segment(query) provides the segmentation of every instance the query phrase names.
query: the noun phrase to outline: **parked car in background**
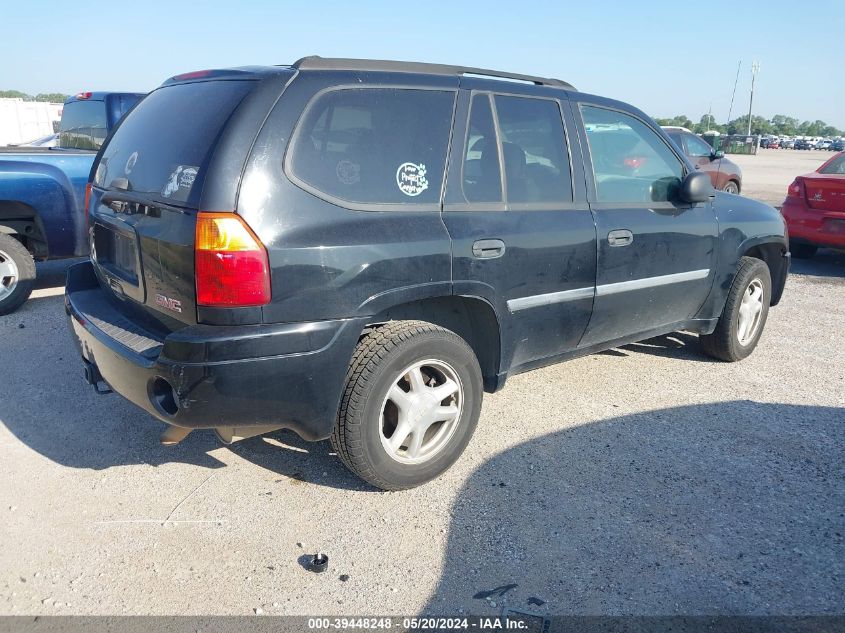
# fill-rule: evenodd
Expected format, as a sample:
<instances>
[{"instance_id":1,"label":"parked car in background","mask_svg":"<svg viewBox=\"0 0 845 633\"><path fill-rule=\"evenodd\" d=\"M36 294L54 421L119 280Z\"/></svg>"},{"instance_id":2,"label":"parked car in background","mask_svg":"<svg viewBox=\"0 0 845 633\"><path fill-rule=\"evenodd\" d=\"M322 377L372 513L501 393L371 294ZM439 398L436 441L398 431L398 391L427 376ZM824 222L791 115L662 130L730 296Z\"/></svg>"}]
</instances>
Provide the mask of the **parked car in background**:
<instances>
[{"instance_id":1,"label":"parked car in background","mask_svg":"<svg viewBox=\"0 0 845 633\"><path fill-rule=\"evenodd\" d=\"M782 213L787 223L792 255L797 258L805 258L812 257L820 246L845 249L845 151L834 156L812 173L797 177L789 187L782 209Z\"/></svg>"},{"instance_id":2,"label":"parked car in background","mask_svg":"<svg viewBox=\"0 0 845 633\"><path fill-rule=\"evenodd\" d=\"M666 126L662 127L668 135L688 158L695 168L708 174L714 187L719 190L734 194L739 194L742 186L742 180L741 169L736 163L725 157L724 152L716 150L701 138L684 128Z\"/></svg>"},{"instance_id":3,"label":"parked car in background","mask_svg":"<svg viewBox=\"0 0 845 633\"><path fill-rule=\"evenodd\" d=\"M838 139L831 142L830 150L839 152L841 151L845 151L845 139Z\"/></svg>"},{"instance_id":4,"label":"parked car in background","mask_svg":"<svg viewBox=\"0 0 845 633\"><path fill-rule=\"evenodd\" d=\"M803 139L799 139L794 141L793 148L796 150L810 150L815 149L815 145L811 141Z\"/></svg>"},{"instance_id":5,"label":"parked car in background","mask_svg":"<svg viewBox=\"0 0 845 633\"><path fill-rule=\"evenodd\" d=\"M780 142L780 148L785 149L794 149L796 141L791 139L785 139Z\"/></svg>"},{"instance_id":6,"label":"parked car in background","mask_svg":"<svg viewBox=\"0 0 845 633\"><path fill-rule=\"evenodd\" d=\"M68 99L64 106L56 145L27 146L0 148L0 282L0 314L11 312L25 302L31 292L35 276L35 260L54 259L88 254L88 244L84 213L85 187L97 151L108 134L125 112L142 97L137 93L84 92Z\"/></svg>"},{"instance_id":7,"label":"parked car in background","mask_svg":"<svg viewBox=\"0 0 845 633\"><path fill-rule=\"evenodd\" d=\"M677 330L697 332L704 352L729 362L751 355L763 331L769 309L782 295L789 262L783 217L762 202L714 191L709 176L697 170L651 118L626 103L578 92L564 81L456 66L308 57L290 66L201 71L173 77L132 109L99 153L87 206L94 247L91 260L69 268L66 290L67 317L90 384L107 385L169 426L162 440L175 444L195 428L214 428L225 443L285 427L312 441L330 438L338 456L349 469L380 489L407 489L437 477L459 458L476 428L484 391L496 392L512 374Z\"/></svg>"},{"instance_id":8,"label":"parked car in background","mask_svg":"<svg viewBox=\"0 0 845 633\"><path fill-rule=\"evenodd\" d=\"M831 146L832 142L828 139L823 139L815 143L815 149L822 150L829 150Z\"/></svg>"},{"instance_id":9,"label":"parked car in background","mask_svg":"<svg viewBox=\"0 0 845 633\"><path fill-rule=\"evenodd\" d=\"M782 146L780 145L781 141L779 139L775 138L774 139L770 139L768 143L767 148L772 149L778 149Z\"/></svg>"}]
</instances>

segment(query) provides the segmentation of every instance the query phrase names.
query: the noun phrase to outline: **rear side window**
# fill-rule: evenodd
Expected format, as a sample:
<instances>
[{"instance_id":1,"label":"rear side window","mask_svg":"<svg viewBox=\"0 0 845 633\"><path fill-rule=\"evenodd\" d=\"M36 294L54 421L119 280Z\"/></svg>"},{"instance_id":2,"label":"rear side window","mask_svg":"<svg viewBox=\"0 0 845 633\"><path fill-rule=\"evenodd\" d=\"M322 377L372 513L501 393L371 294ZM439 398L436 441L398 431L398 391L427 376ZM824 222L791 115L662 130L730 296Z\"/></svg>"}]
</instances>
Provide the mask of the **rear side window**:
<instances>
[{"instance_id":1,"label":"rear side window","mask_svg":"<svg viewBox=\"0 0 845 633\"><path fill-rule=\"evenodd\" d=\"M505 170L507 197L508 203L559 202L572 200L571 176L561 113L556 101L496 95L495 102L501 136Z\"/></svg>"},{"instance_id":2,"label":"rear side window","mask_svg":"<svg viewBox=\"0 0 845 633\"><path fill-rule=\"evenodd\" d=\"M680 133L672 131L666 131L667 134L681 152L685 152L683 140Z\"/></svg>"},{"instance_id":3,"label":"rear side window","mask_svg":"<svg viewBox=\"0 0 845 633\"><path fill-rule=\"evenodd\" d=\"M319 196L352 203L375 204L439 203L451 127L455 94L451 91L381 88L334 89L321 95L308 107L295 132L287 163L288 173L295 182Z\"/></svg>"},{"instance_id":4,"label":"rear side window","mask_svg":"<svg viewBox=\"0 0 845 633\"><path fill-rule=\"evenodd\" d=\"M687 155L695 157L710 157L713 153L713 149L707 142L692 134L685 134L685 137L687 149Z\"/></svg>"},{"instance_id":5,"label":"rear side window","mask_svg":"<svg viewBox=\"0 0 845 633\"><path fill-rule=\"evenodd\" d=\"M63 109L59 132L58 147L71 149L98 150L104 141L107 134L107 123L106 106L104 101L75 101L65 105Z\"/></svg>"},{"instance_id":6,"label":"rear side window","mask_svg":"<svg viewBox=\"0 0 845 633\"><path fill-rule=\"evenodd\" d=\"M604 202L647 203L672 201L676 199L684 172L684 165L655 131L635 117L613 110L583 105L581 109L589 145L596 187L597 201Z\"/></svg>"},{"instance_id":7,"label":"rear side window","mask_svg":"<svg viewBox=\"0 0 845 633\"><path fill-rule=\"evenodd\" d=\"M254 81L235 81L225 80L170 85L156 90L143 99L120 123L105 149L95 175L95 185L106 187L119 186L161 201L197 207L206 168L218 139L228 119L254 85Z\"/></svg>"}]
</instances>

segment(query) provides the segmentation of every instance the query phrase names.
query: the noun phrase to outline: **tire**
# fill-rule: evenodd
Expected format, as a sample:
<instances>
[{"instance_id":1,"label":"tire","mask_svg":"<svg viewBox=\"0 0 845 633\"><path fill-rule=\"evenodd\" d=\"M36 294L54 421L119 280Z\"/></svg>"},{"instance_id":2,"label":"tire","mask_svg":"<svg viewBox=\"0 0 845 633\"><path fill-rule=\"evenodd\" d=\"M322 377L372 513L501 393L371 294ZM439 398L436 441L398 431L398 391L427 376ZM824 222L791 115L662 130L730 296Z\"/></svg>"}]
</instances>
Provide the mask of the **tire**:
<instances>
[{"instance_id":1,"label":"tire","mask_svg":"<svg viewBox=\"0 0 845 633\"><path fill-rule=\"evenodd\" d=\"M400 490L414 487L440 476L459 458L470 440L478 421L483 394L481 371L475 354L464 340L449 330L421 321L394 321L374 329L360 340L349 367L336 425L331 440L332 446L346 467L365 481L384 490ZM442 395L457 387L457 391L439 401L433 393L435 387L440 387ZM426 423L447 411L449 420L435 421L423 432ZM405 413L396 402L406 405ZM427 410L431 411L429 416L420 415ZM408 393L408 401L399 391Z\"/></svg>"},{"instance_id":2,"label":"tire","mask_svg":"<svg viewBox=\"0 0 845 633\"><path fill-rule=\"evenodd\" d=\"M729 362L739 361L750 355L757 345L766 323L771 296L771 279L768 267L762 260L749 257L742 257L721 316L713 333L699 336L701 347L705 353L715 358ZM743 317L748 326L744 332L740 325L740 318L750 314L750 322ZM755 313L754 309L759 303L759 309Z\"/></svg>"},{"instance_id":3,"label":"tire","mask_svg":"<svg viewBox=\"0 0 845 633\"><path fill-rule=\"evenodd\" d=\"M36 274L35 264L32 256L26 248L17 240L10 235L0 234L0 315L11 313L23 304L31 294Z\"/></svg>"},{"instance_id":4,"label":"tire","mask_svg":"<svg viewBox=\"0 0 845 633\"><path fill-rule=\"evenodd\" d=\"M819 247L809 244L805 244L797 243L795 244L790 244L790 252L792 256L797 259L807 259L812 258L816 253Z\"/></svg>"},{"instance_id":5,"label":"tire","mask_svg":"<svg viewBox=\"0 0 845 633\"><path fill-rule=\"evenodd\" d=\"M723 191L729 193L733 194L738 195L740 190L739 185L736 181L730 179L725 185Z\"/></svg>"}]
</instances>

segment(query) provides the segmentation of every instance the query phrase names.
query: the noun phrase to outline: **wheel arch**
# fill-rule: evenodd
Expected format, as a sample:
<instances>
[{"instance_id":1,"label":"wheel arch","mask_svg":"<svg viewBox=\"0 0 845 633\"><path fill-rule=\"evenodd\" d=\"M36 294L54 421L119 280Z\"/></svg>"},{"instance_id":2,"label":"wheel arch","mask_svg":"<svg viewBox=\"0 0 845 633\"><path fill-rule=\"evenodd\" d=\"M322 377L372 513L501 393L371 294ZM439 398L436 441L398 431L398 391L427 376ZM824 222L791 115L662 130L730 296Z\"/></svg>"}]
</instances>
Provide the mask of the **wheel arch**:
<instances>
[{"instance_id":1,"label":"wheel arch","mask_svg":"<svg viewBox=\"0 0 845 633\"><path fill-rule=\"evenodd\" d=\"M745 247L740 256L750 257L762 260L768 267L772 281L771 306L776 306L782 297L789 266L789 259L786 255L787 249L779 242L762 242Z\"/></svg>"},{"instance_id":2,"label":"wheel arch","mask_svg":"<svg viewBox=\"0 0 845 633\"><path fill-rule=\"evenodd\" d=\"M0 233L12 235L22 242L35 258L40 259L48 257L49 253L49 245L43 222L36 209L30 205L16 200L0 200Z\"/></svg>"},{"instance_id":3,"label":"wheel arch","mask_svg":"<svg viewBox=\"0 0 845 633\"><path fill-rule=\"evenodd\" d=\"M369 318L365 329L393 320L419 320L429 322L454 332L468 343L475 354L481 368L485 391L493 392L502 387L500 378L501 352L501 330L498 318L492 305L484 299L473 296L446 295L426 298L397 304L387 308Z\"/></svg>"}]
</instances>

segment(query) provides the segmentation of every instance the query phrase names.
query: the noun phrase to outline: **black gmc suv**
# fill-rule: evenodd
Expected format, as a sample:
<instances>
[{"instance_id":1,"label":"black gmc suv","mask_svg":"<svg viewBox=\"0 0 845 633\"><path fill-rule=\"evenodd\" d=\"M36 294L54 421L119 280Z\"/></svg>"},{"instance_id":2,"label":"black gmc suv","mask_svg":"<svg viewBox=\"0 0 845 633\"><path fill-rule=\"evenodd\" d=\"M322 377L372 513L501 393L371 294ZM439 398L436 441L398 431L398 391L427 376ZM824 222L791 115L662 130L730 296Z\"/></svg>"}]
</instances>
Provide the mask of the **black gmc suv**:
<instances>
[{"instance_id":1,"label":"black gmc suv","mask_svg":"<svg viewBox=\"0 0 845 633\"><path fill-rule=\"evenodd\" d=\"M100 390L113 389L169 426L161 441L176 443L194 428L213 428L225 442L286 427L310 441L330 438L344 464L367 481L386 490L413 487L443 473L466 448L479 417L483 392L501 389L509 375L679 329L699 333L704 352L732 362L751 354L761 335L769 309L781 298L790 261L783 219L773 208L749 199L714 191L707 174L697 172L650 117L624 103L578 92L564 81L455 66L308 57L290 66L201 71L173 77L132 109L98 154L86 196L92 257L67 273L66 308L88 381Z\"/></svg>"}]
</instances>

